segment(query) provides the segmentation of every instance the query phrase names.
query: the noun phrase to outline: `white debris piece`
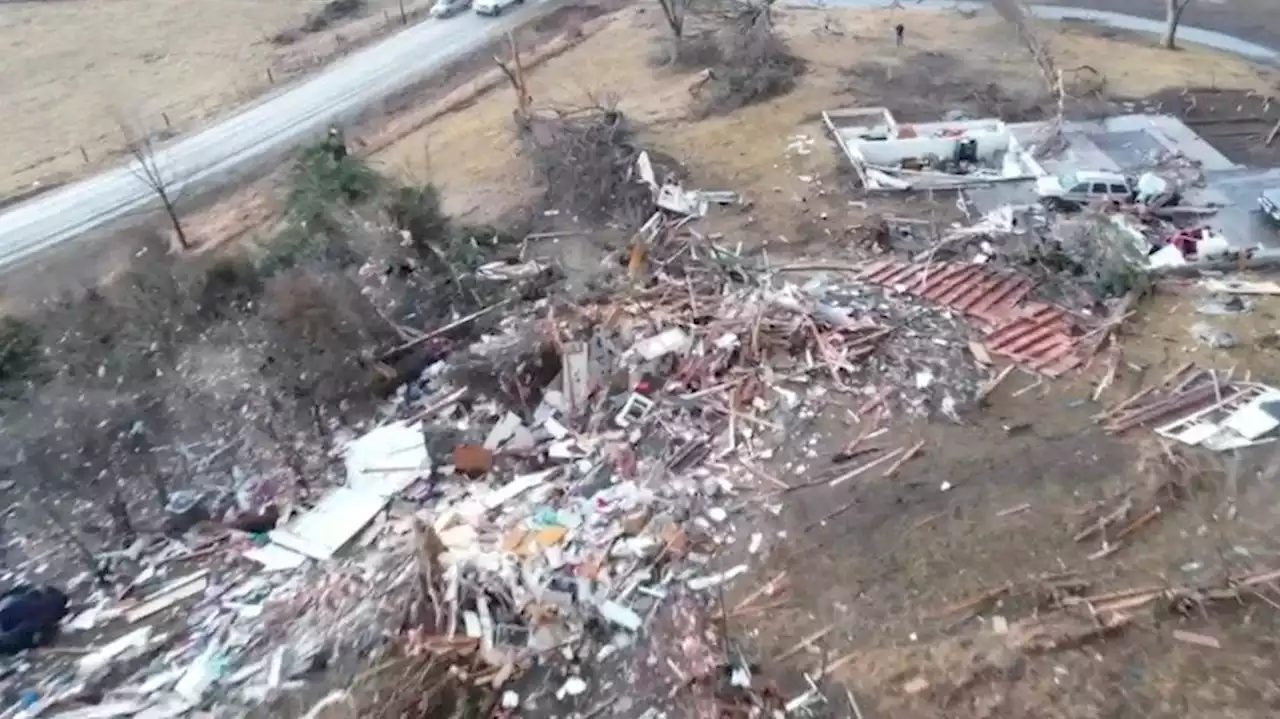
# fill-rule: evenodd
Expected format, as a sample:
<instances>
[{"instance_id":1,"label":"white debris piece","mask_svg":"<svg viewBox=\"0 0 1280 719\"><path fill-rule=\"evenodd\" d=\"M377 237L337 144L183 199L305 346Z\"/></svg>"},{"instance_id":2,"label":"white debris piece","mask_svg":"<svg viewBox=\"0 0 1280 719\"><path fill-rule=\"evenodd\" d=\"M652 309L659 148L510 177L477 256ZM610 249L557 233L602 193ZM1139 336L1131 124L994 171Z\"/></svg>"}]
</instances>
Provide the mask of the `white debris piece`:
<instances>
[{"instance_id":1,"label":"white debris piece","mask_svg":"<svg viewBox=\"0 0 1280 719\"><path fill-rule=\"evenodd\" d=\"M567 679L563 685L556 691L556 698L562 700L567 696L578 696L586 692L587 686L586 682L582 678L574 676Z\"/></svg>"},{"instance_id":2,"label":"white debris piece","mask_svg":"<svg viewBox=\"0 0 1280 719\"><path fill-rule=\"evenodd\" d=\"M144 626L124 635L81 658L78 665L78 677L83 680L96 675L117 659L126 660L140 654L146 647L151 637L153 629L149 626Z\"/></svg>"},{"instance_id":3,"label":"white debris piece","mask_svg":"<svg viewBox=\"0 0 1280 719\"><path fill-rule=\"evenodd\" d=\"M627 400L615 418L615 422L619 427L628 428L634 424L642 421L655 406L654 402L648 398L637 393L632 393Z\"/></svg>"},{"instance_id":4,"label":"white debris piece","mask_svg":"<svg viewBox=\"0 0 1280 719\"><path fill-rule=\"evenodd\" d=\"M255 547L246 551L241 556L261 564L264 570L269 572L282 571L290 571L298 568L308 561L307 557L277 544L272 543L261 547Z\"/></svg>"},{"instance_id":5,"label":"white debris piece","mask_svg":"<svg viewBox=\"0 0 1280 719\"><path fill-rule=\"evenodd\" d=\"M623 356L638 356L646 361L652 361L673 353L686 352L693 342L685 331L679 328L671 328L659 334L639 341L626 352Z\"/></svg>"},{"instance_id":6,"label":"white debris piece","mask_svg":"<svg viewBox=\"0 0 1280 719\"><path fill-rule=\"evenodd\" d=\"M201 570L170 582L150 596L146 601L129 611L125 616L130 623L135 623L173 606L187 599L204 593L209 585L208 578L209 570Z\"/></svg>"},{"instance_id":7,"label":"white debris piece","mask_svg":"<svg viewBox=\"0 0 1280 719\"><path fill-rule=\"evenodd\" d=\"M420 422L397 422L375 428L347 444L345 448L346 484L351 488L390 498L402 491L418 479L430 475L432 468Z\"/></svg>"},{"instance_id":8,"label":"white debris piece","mask_svg":"<svg viewBox=\"0 0 1280 719\"><path fill-rule=\"evenodd\" d=\"M633 632L637 631L641 628L643 621L639 614L629 608L610 600L605 600L598 605L601 614L605 619L626 629Z\"/></svg>"},{"instance_id":9,"label":"white debris piece","mask_svg":"<svg viewBox=\"0 0 1280 719\"><path fill-rule=\"evenodd\" d=\"M193 662L174 687L174 693L193 704L199 704L206 693L226 671L226 658L219 643L213 641Z\"/></svg>"},{"instance_id":10,"label":"white debris piece","mask_svg":"<svg viewBox=\"0 0 1280 719\"><path fill-rule=\"evenodd\" d=\"M720 585L729 581L747 572L749 567L745 564L740 564L728 570L710 575L689 579L686 584L691 590L699 591Z\"/></svg>"}]
</instances>

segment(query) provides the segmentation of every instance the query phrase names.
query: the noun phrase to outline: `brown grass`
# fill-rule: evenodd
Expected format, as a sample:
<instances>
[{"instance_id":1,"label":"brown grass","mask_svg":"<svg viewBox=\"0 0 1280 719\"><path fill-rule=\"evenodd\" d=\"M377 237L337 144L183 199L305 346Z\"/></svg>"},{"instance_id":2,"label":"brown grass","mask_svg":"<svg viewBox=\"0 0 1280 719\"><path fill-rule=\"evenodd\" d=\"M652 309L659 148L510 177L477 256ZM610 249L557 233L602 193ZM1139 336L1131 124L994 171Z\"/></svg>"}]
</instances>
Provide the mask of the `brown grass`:
<instances>
[{"instance_id":1,"label":"brown grass","mask_svg":"<svg viewBox=\"0 0 1280 719\"><path fill-rule=\"evenodd\" d=\"M694 182L705 187L722 187L746 193L762 209L756 215L774 237L795 238L798 224L814 224L822 211L847 209L840 187L821 192L817 184L799 179L800 174L835 182L839 163L824 138L818 118L820 110L866 102L853 92L848 70L871 60L901 67L917 52L935 52L954 57L966 78L999 83L1011 92L1035 92L1038 82L1024 53L998 18L922 12L854 11L794 11L784 14L779 25L812 68L794 91L771 102L747 108L729 116L690 121L689 74L656 71L646 63L653 39L662 31L656 12L627 10L584 43L537 68L527 79L536 105L582 105L596 98L615 96L630 118L648 127L643 140L686 163ZM462 112L436 120L377 154L384 166L419 179L430 178L443 188L448 211L490 220L534 199L524 160L518 156L511 129L512 98L508 89L499 87ZM1094 37L1082 29L1044 27L1063 68L1089 64L1107 76L1107 90L1114 95L1141 96L1163 87L1212 82L1218 86L1263 87L1266 76L1242 61L1194 48L1173 55L1133 42ZM818 140L808 156L787 152L788 141L798 134ZM901 20L910 27L908 48L900 53L894 49L892 26ZM829 229L840 230L838 218L831 212ZM840 33L823 31L824 22Z\"/></svg>"},{"instance_id":2,"label":"brown grass","mask_svg":"<svg viewBox=\"0 0 1280 719\"><path fill-rule=\"evenodd\" d=\"M384 11L398 17L397 0L370 0L366 14L283 48L273 45L268 39L281 30L297 26L306 14L323 4L317 0L219 0L61 0L54 2L5 3L0 24L0 44L5 60L0 76L0 96L6 98L0 113L5 129L0 144L0 197L30 189L37 180L45 185L64 181L111 158L122 146L119 117L154 131L164 129L167 114L173 132L181 132L229 107L244 103L270 87L266 71L270 67L277 83L349 47L353 42L387 30ZM405 5L411 9L429 4L422 0ZM87 166L79 148L83 147L90 160Z\"/></svg>"}]
</instances>

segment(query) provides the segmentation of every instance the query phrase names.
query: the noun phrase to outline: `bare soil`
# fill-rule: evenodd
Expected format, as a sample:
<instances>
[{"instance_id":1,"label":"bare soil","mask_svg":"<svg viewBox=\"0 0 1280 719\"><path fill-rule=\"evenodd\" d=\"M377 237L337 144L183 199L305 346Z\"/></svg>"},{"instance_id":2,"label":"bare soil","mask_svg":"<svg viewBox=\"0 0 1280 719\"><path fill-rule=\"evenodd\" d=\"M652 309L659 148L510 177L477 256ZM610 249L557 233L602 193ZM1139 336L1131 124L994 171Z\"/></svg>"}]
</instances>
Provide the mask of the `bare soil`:
<instances>
[{"instance_id":1,"label":"bare soil","mask_svg":"<svg viewBox=\"0 0 1280 719\"><path fill-rule=\"evenodd\" d=\"M852 688L867 716L958 717L1116 717L1138 710L1147 715L1259 717L1273 715L1280 693L1273 672L1275 597L1245 597L1238 605L1209 607L1185 617L1160 606L1142 611L1134 624L1112 637L1042 653L1012 651L996 623L1051 617L1043 598L1012 592L1001 600L969 602L1005 585L1037 584L1037 577L1069 575L1087 583L1091 594L1151 585L1175 586L1275 564L1280 486L1258 483L1251 468L1243 471L1236 519L1226 520L1227 495L1220 472L1210 472L1187 501L1135 535L1119 553L1090 560L1099 543L1072 541L1091 505L1151 479L1140 467L1143 454L1153 450L1150 435L1108 437L1090 421L1092 383L1083 377L1026 392L1033 379L1015 374L984 409L966 416L967 425L917 424L897 427L876 443L889 448L925 441L925 453L888 479L873 473L836 489L821 486L783 495L791 527L759 577L785 572L790 583L783 607L747 620L766 662L826 627L830 633L772 670L811 671L843 659L833 678ZM860 430L831 423L811 456L798 457L813 473L826 468L827 458ZM1187 644L1174 638L1175 629L1218 639L1219 649ZM1105 403L1124 396L1136 383L1129 380L1102 398ZM853 501L851 509L821 526L814 523ZM807 476L778 474L786 483L801 484ZM910 683L919 677L927 688L917 693ZM1152 366L1146 379L1162 375L1165 368ZM741 585L729 604L753 589ZM1271 450L1252 459L1266 462Z\"/></svg>"},{"instance_id":2,"label":"bare soil","mask_svg":"<svg viewBox=\"0 0 1280 719\"><path fill-rule=\"evenodd\" d=\"M1280 166L1280 131L1268 146L1266 141L1272 130L1280 126L1280 103L1270 94L1214 87L1187 87L1179 89L1171 88L1143 99L1145 104L1162 112L1178 116L1217 149L1234 162L1247 165L1267 167Z\"/></svg>"}]
</instances>

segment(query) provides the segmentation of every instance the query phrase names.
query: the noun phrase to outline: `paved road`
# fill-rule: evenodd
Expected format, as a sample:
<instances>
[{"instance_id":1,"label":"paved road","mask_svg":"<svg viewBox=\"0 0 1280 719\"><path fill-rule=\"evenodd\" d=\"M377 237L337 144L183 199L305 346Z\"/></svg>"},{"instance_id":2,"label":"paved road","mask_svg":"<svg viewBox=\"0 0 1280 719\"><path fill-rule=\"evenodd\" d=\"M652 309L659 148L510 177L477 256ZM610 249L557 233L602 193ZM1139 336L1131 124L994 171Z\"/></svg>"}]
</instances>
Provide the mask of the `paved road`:
<instances>
[{"instance_id":1,"label":"paved road","mask_svg":"<svg viewBox=\"0 0 1280 719\"><path fill-rule=\"evenodd\" d=\"M342 59L325 70L285 90L274 93L211 126L158 149L155 161L175 191L208 189L257 163L271 162L311 137L319 139L329 123L353 116L480 47L490 39L551 5L551 0L530 0L496 19L468 14L445 20L427 20ZM0 267L7 267L42 250L151 206L156 198L136 173L136 166L125 166L55 189L0 213Z\"/></svg>"},{"instance_id":2,"label":"paved road","mask_svg":"<svg viewBox=\"0 0 1280 719\"><path fill-rule=\"evenodd\" d=\"M1064 0L1061 4L1036 4L1030 6L1031 12L1038 17L1049 20L1073 20L1090 22L1109 27L1161 37L1165 29L1163 14L1156 11L1155 0ZM1192 26L1189 21L1181 25L1178 36L1181 40L1240 55L1259 62L1280 65L1280 49L1249 41L1243 37L1203 27ZM990 7L990 3L980 0L899 0L906 9L963 10L980 10ZM788 4L804 6L816 5L855 8L885 7L890 3L886 0L794 0ZM1238 30L1238 23L1224 21L1226 13L1209 13L1204 16L1205 22L1233 30ZM1270 34L1264 29L1250 35L1270 43ZM1280 26L1280 15L1266 23L1258 23L1263 29L1272 24ZM1122 6L1126 10L1132 9L1133 14L1098 7L1104 5L1110 7Z\"/></svg>"},{"instance_id":3,"label":"paved road","mask_svg":"<svg viewBox=\"0 0 1280 719\"><path fill-rule=\"evenodd\" d=\"M157 163L175 191L208 189L233 176L233 172L278 158L309 137L318 137L327 124L355 114L423 78L448 63L482 46L487 40L546 8L552 0L530 0L530 4L497 21L468 15L444 21L426 21L341 60L324 71L284 91L272 95L210 127L169 144L157 153ZM128 165L63 187L13 207L0 215L0 267L10 266L36 253L148 207L156 198ZM1163 28L1159 21L1100 10L1036 7L1036 14L1049 18L1076 18L1141 32L1160 33ZM1180 33L1183 39L1279 64L1280 55L1272 49L1230 36L1186 25ZM885 0L828 0L827 4L857 7L884 7ZM980 8L984 3L924 0L918 7L953 8L957 5ZM1101 0L1076 0L1085 6Z\"/></svg>"},{"instance_id":4,"label":"paved road","mask_svg":"<svg viewBox=\"0 0 1280 719\"><path fill-rule=\"evenodd\" d=\"M1193 0L1184 14L1183 21L1189 26L1206 28L1272 48L1280 48L1280 14L1274 0ZM1070 0L1062 3L1077 8L1114 11L1163 22L1167 0Z\"/></svg>"}]
</instances>

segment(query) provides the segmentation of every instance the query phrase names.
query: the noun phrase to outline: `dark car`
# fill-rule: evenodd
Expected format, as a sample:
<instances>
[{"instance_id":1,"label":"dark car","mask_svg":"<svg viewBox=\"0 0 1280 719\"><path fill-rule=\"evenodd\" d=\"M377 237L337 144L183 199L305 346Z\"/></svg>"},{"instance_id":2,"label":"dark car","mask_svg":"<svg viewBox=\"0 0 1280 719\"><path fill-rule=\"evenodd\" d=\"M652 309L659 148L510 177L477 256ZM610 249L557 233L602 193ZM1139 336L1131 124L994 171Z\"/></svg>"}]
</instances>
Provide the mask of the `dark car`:
<instances>
[{"instance_id":1,"label":"dark car","mask_svg":"<svg viewBox=\"0 0 1280 719\"><path fill-rule=\"evenodd\" d=\"M8 655L42 646L53 640L57 633L61 621L68 611L68 597L64 592L52 587L37 587L29 585L20 585L10 589L0 596L0 655Z\"/></svg>"}]
</instances>

